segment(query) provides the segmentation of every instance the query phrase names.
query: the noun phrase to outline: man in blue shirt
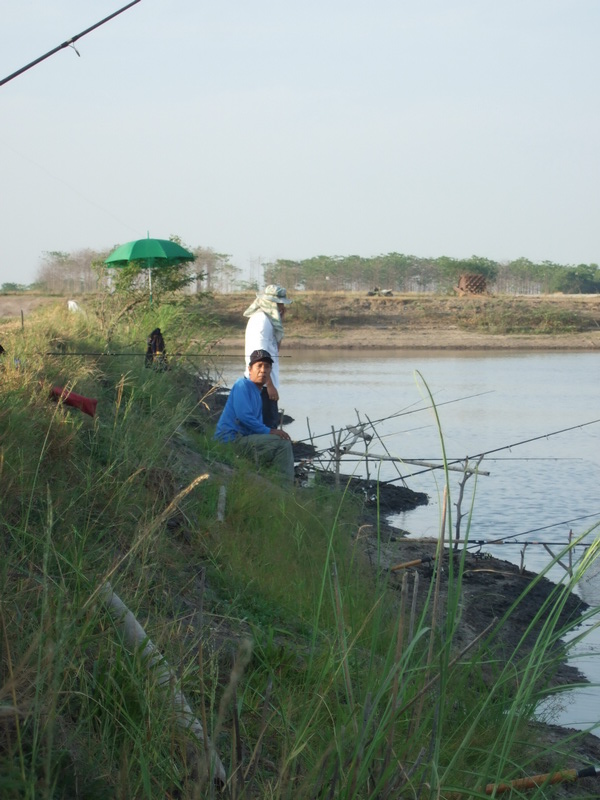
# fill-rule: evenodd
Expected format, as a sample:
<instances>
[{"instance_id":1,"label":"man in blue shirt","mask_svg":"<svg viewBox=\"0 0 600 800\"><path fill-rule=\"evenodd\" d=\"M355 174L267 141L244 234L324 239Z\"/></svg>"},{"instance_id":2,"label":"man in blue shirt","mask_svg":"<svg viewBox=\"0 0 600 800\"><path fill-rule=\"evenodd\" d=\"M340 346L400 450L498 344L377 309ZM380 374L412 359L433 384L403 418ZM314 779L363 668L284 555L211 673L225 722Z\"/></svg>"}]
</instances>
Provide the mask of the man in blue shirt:
<instances>
[{"instance_id":1,"label":"man in blue shirt","mask_svg":"<svg viewBox=\"0 0 600 800\"><path fill-rule=\"evenodd\" d=\"M279 470L287 483L293 484L294 474L294 463L291 439L285 431L275 428L269 428L263 421L261 391L270 376L273 359L267 350L256 350L251 353L249 363L249 378L241 377L234 383L216 428L215 438L224 442L232 442L243 454L256 453L260 461Z\"/></svg>"}]
</instances>

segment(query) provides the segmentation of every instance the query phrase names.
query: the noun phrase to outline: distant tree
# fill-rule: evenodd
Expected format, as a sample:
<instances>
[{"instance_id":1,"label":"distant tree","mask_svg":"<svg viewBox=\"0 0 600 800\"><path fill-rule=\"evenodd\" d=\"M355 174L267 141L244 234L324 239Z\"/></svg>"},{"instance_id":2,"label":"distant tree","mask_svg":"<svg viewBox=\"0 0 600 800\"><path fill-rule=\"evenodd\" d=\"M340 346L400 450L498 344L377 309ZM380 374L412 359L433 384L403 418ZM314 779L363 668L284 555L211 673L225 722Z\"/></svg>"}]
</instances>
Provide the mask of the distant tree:
<instances>
[{"instance_id":1,"label":"distant tree","mask_svg":"<svg viewBox=\"0 0 600 800\"><path fill-rule=\"evenodd\" d=\"M89 310L95 314L108 346L121 319L140 307L150 302L148 264L143 260L135 260L122 267L111 267L105 264L108 253L99 258L95 259L92 265L97 277L97 285L102 291L88 301ZM157 304L170 296L175 296L195 281L200 274L194 266L195 262L186 262L157 267L152 270L152 302ZM181 244L179 237L171 236L171 240Z\"/></svg>"},{"instance_id":2,"label":"distant tree","mask_svg":"<svg viewBox=\"0 0 600 800\"><path fill-rule=\"evenodd\" d=\"M226 254L216 253L213 249L200 246L190 246L184 243L179 236L172 234L169 238L182 246L195 256L195 261L187 265L183 272L188 278L185 285L188 292L197 293L210 291L229 292L237 285L241 270L229 262L230 256Z\"/></svg>"},{"instance_id":3,"label":"distant tree","mask_svg":"<svg viewBox=\"0 0 600 800\"><path fill-rule=\"evenodd\" d=\"M27 290L27 286L11 282L7 282L2 284L0 288L0 293L17 293L22 292Z\"/></svg>"},{"instance_id":4,"label":"distant tree","mask_svg":"<svg viewBox=\"0 0 600 800\"><path fill-rule=\"evenodd\" d=\"M281 259L275 261L265 263L263 267L264 280L265 284L279 284L288 288L303 289L308 289L305 282L306 276L302 261Z\"/></svg>"},{"instance_id":5,"label":"distant tree","mask_svg":"<svg viewBox=\"0 0 600 800\"><path fill-rule=\"evenodd\" d=\"M580 264L573 268L565 268L557 278L554 290L566 293L584 293L588 294L600 292L600 270L597 264Z\"/></svg>"},{"instance_id":6,"label":"distant tree","mask_svg":"<svg viewBox=\"0 0 600 800\"><path fill-rule=\"evenodd\" d=\"M46 291L56 293L80 294L95 291L97 287L97 275L93 267L94 262L108 255L91 249L83 249L72 253L57 251L48 251L43 253L42 262L38 270L36 280Z\"/></svg>"},{"instance_id":7,"label":"distant tree","mask_svg":"<svg viewBox=\"0 0 600 800\"><path fill-rule=\"evenodd\" d=\"M471 274L484 276L489 283L493 282L498 274L499 265L495 262L485 258L475 255L467 259L456 259L449 257L443 256L434 260L440 270L440 274L439 278L444 288L450 288L456 286L461 275Z\"/></svg>"},{"instance_id":8,"label":"distant tree","mask_svg":"<svg viewBox=\"0 0 600 800\"><path fill-rule=\"evenodd\" d=\"M133 307L148 300L149 296L149 274L148 263L143 259L133 260L123 267L112 267L106 264L105 257L95 260L93 265L99 284L110 288L111 293L126 299L128 306ZM158 303L164 295L179 292L187 287L200 277L194 266L195 262L188 262L158 265L151 270L152 296ZM191 252L190 248L182 243L180 237L173 235L168 238Z\"/></svg>"},{"instance_id":9,"label":"distant tree","mask_svg":"<svg viewBox=\"0 0 600 800\"><path fill-rule=\"evenodd\" d=\"M196 247L191 250L196 257L194 290L197 292L202 291L218 291L224 293L231 291L238 286L242 270L230 263L230 255L217 253L210 248Z\"/></svg>"}]
</instances>

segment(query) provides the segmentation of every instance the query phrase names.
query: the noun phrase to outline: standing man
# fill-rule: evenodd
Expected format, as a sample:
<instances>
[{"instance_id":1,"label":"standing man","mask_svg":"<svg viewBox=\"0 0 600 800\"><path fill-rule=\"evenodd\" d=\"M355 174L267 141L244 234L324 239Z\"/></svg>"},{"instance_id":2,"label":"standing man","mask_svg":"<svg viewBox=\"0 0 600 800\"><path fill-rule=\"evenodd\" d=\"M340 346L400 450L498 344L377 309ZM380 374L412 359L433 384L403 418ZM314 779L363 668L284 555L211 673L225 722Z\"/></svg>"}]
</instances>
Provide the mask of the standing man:
<instances>
[{"instance_id":1,"label":"standing man","mask_svg":"<svg viewBox=\"0 0 600 800\"><path fill-rule=\"evenodd\" d=\"M269 379L262 390L263 418L264 423L270 428L279 428L279 411L278 407L279 393L279 348L284 334L283 323L286 306L292 302L287 296L286 289L277 285L268 285L265 289L245 311L244 316L249 318L246 328L245 337L245 356L247 364L252 352L259 349L264 350L273 355L274 362ZM245 376L249 377L248 370Z\"/></svg>"},{"instance_id":2,"label":"standing man","mask_svg":"<svg viewBox=\"0 0 600 800\"><path fill-rule=\"evenodd\" d=\"M294 477L294 460L290 436L284 431L275 427L269 428L263 421L261 391L270 379L273 360L267 350L259 349L251 353L248 367L249 377L241 377L234 383L216 428L215 438L224 442L231 442L244 454L255 453L260 461L279 470L286 483L292 486Z\"/></svg>"}]
</instances>

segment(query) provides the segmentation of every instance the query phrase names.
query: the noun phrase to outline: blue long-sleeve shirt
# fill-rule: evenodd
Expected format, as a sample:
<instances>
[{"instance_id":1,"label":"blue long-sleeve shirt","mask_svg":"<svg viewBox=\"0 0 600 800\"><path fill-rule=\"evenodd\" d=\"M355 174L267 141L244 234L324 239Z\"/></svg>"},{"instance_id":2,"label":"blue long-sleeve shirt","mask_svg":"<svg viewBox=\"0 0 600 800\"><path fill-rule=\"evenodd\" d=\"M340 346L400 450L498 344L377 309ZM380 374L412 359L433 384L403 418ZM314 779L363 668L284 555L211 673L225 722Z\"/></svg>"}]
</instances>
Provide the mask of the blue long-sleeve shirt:
<instances>
[{"instance_id":1,"label":"blue long-sleeve shirt","mask_svg":"<svg viewBox=\"0 0 600 800\"><path fill-rule=\"evenodd\" d=\"M248 378L242 377L235 382L231 390L225 406L216 427L215 438L225 442L231 441L240 435L245 436L252 434L268 434L271 430L262 422L262 409L261 390Z\"/></svg>"}]
</instances>

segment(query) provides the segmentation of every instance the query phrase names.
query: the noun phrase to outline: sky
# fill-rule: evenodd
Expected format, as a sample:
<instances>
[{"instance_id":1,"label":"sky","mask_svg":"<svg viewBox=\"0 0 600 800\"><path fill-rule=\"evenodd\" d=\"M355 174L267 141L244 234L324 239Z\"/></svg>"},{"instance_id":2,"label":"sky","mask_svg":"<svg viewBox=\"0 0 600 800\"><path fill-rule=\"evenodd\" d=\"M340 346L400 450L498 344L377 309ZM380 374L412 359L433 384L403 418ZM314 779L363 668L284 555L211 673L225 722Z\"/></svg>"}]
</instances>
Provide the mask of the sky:
<instances>
[{"instance_id":1,"label":"sky","mask_svg":"<svg viewBox=\"0 0 600 800\"><path fill-rule=\"evenodd\" d=\"M261 264L278 258L303 259L318 255L376 255L393 251L424 257L477 255L500 261L521 257L567 264L600 263L600 116L598 82L600 71L600 4L595 0L354 0L142 0L75 43L0 86L0 282L33 283L45 251L106 250L136 238L179 236L189 247L207 247L229 255L244 277L262 282ZM127 4L127 0L0 0L0 81Z\"/></svg>"}]
</instances>

